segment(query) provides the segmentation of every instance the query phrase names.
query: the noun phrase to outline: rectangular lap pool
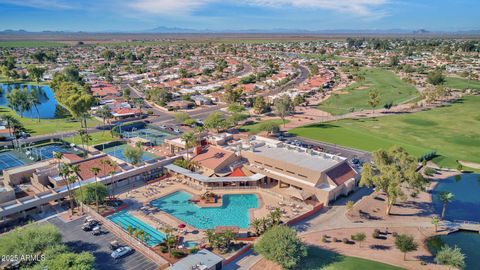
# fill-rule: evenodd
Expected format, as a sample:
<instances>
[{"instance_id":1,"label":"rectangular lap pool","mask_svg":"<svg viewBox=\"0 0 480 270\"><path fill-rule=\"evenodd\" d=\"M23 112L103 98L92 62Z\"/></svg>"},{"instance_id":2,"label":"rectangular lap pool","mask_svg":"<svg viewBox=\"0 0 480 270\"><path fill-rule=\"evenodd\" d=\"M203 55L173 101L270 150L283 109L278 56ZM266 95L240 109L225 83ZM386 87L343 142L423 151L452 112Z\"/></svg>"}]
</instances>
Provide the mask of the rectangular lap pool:
<instances>
[{"instance_id":1,"label":"rectangular lap pool","mask_svg":"<svg viewBox=\"0 0 480 270\"><path fill-rule=\"evenodd\" d=\"M120 226L126 231L128 232L129 225L133 229L144 231L146 236L145 238L145 242L148 246L152 247L157 245L163 242L165 238L165 234L163 234L141 220L131 215L126 211L121 211L107 217L111 221Z\"/></svg>"},{"instance_id":2,"label":"rectangular lap pool","mask_svg":"<svg viewBox=\"0 0 480 270\"><path fill-rule=\"evenodd\" d=\"M212 207L202 208L189 201L193 195L183 191L179 191L152 201L150 204L155 207L198 229L213 229L217 226L237 226L241 228L248 228L250 223L249 214L249 209L254 208L258 208L258 200L256 194L231 194L223 196L223 205L220 207Z\"/></svg>"}]
</instances>

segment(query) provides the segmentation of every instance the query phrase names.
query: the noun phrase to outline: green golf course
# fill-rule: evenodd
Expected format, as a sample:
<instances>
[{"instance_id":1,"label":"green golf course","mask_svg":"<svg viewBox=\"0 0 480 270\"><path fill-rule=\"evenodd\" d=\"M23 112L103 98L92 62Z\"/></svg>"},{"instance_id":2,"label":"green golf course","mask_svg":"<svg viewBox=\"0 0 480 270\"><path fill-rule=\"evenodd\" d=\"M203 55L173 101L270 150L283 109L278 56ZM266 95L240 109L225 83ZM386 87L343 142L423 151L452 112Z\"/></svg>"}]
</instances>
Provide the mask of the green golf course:
<instances>
[{"instance_id":1,"label":"green golf course","mask_svg":"<svg viewBox=\"0 0 480 270\"><path fill-rule=\"evenodd\" d=\"M368 104L369 98L369 92L375 90L379 92L379 104L374 108L381 108L388 103L399 104L415 100L421 95L414 86L402 80L392 72L387 70L374 68L376 69L363 69L359 72L364 78L364 80L359 81L341 90L341 93L336 93L331 96L325 101L318 106L319 109L330 113L334 115L339 115L348 113L354 111L368 110L373 108Z\"/></svg>"},{"instance_id":2,"label":"green golf course","mask_svg":"<svg viewBox=\"0 0 480 270\"><path fill-rule=\"evenodd\" d=\"M447 77L445 82L445 86L454 89L458 89L462 90L467 89L480 89L480 81L474 80L470 80L462 78L452 77Z\"/></svg>"},{"instance_id":3,"label":"green golf course","mask_svg":"<svg viewBox=\"0 0 480 270\"><path fill-rule=\"evenodd\" d=\"M316 247L310 246L308 250L308 257L304 259L296 269L313 270L368 270L372 269L385 270L400 270L404 268L365 259L354 257L346 256L329 251Z\"/></svg>"},{"instance_id":4,"label":"green golf course","mask_svg":"<svg viewBox=\"0 0 480 270\"><path fill-rule=\"evenodd\" d=\"M349 119L331 122L308 125L290 130L290 133L303 137L332 143L369 151L380 149L387 149L395 145L402 146L409 152L418 157L433 150L437 151L437 156L433 161L442 167L457 168L457 160L462 160L480 163L480 106L480 96L468 96L451 105L426 111L409 114L396 115L367 119Z\"/></svg>"}]
</instances>

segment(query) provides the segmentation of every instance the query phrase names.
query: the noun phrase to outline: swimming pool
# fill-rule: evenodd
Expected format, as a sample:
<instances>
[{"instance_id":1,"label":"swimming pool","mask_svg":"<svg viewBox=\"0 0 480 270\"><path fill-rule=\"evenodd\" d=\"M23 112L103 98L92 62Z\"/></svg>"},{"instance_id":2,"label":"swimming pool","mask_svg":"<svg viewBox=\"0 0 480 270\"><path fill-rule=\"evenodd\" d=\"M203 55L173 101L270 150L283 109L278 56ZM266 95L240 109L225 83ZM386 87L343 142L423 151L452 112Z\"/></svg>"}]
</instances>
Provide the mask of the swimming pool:
<instances>
[{"instance_id":1,"label":"swimming pool","mask_svg":"<svg viewBox=\"0 0 480 270\"><path fill-rule=\"evenodd\" d=\"M152 201L150 204L155 207L198 229L212 229L218 226L237 226L241 228L248 228L250 223L249 216L249 209L254 208L258 208L258 200L256 194L231 194L223 196L223 205L220 207L212 207L202 208L188 201L192 198L192 195L183 191L178 191L169 195Z\"/></svg>"},{"instance_id":2,"label":"swimming pool","mask_svg":"<svg viewBox=\"0 0 480 270\"><path fill-rule=\"evenodd\" d=\"M480 269L480 260L478 259L480 256L480 234L476 232L459 231L446 235L440 235L433 238L437 238L437 241L432 241L431 239L427 242L429 243L428 247L433 254L437 253L438 245L445 244L451 247L458 246L466 256L465 261L466 265L465 270L476 270ZM430 243L436 242L435 247ZM441 242L437 242L439 238Z\"/></svg>"},{"instance_id":3,"label":"swimming pool","mask_svg":"<svg viewBox=\"0 0 480 270\"><path fill-rule=\"evenodd\" d=\"M477 211L480 209L480 174L462 174L459 179L454 177L439 181L432 193L432 199L435 210L436 213L440 215L444 204L438 200L438 194L443 191L447 191L452 192L455 196L453 201L447 204L445 219L450 220L463 220L480 222L480 212Z\"/></svg>"},{"instance_id":4,"label":"swimming pool","mask_svg":"<svg viewBox=\"0 0 480 270\"><path fill-rule=\"evenodd\" d=\"M125 157L124 153L125 149L130 146L124 144L119 145L105 148L102 151L105 153L125 161L129 162L127 158ZM159 157L155 155L144 151L142 156L142 160L144 161L151 160Z\"/></svg>"},{"instance_id":5,"label":"swimming pool","mask_svg":"<svg viewBox=\"0 0 480 270\"><path fill-rule=\"evenodd\" d=\"M151 247L155 246L163 242L165 238L165 235L139 219L133 216L126 211L121 211L107 217L111 221L120 226L125 230L128 231L128 227L130 226L134 229L138 229L143 231L150 236L145 239L146 244Z\"/></svg>"}]
</instances>

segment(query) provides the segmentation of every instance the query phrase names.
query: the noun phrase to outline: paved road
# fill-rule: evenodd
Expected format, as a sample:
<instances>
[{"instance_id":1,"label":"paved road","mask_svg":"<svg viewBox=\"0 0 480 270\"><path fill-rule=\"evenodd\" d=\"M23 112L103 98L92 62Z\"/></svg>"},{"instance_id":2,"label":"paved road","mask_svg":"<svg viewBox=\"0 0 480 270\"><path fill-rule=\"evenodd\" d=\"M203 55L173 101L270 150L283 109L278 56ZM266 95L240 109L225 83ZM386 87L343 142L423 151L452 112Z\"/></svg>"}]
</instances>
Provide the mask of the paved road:
<instances>
[{"instance_id":1,"label":"paved road","mask_svg":"<svg viewBox=\"0 0 480 270\"><path fill-rule=\"evenodd\" d=\"M95 269L102 270L134 270L138 269L147 270L153 270L158 269L158 266L139 252L136 252L120 259L116 260L110 257L111 251L108 244L112 241L115 240L121 241L112 234L108 233L97 236L93 236L90 232L84 232L81 228L83 222L82 218L66 223L65 223L57 216L46 221L60 229L63 240L70 248L76 252L89 251L95 256Z\"/></svg>"}]
</instances>

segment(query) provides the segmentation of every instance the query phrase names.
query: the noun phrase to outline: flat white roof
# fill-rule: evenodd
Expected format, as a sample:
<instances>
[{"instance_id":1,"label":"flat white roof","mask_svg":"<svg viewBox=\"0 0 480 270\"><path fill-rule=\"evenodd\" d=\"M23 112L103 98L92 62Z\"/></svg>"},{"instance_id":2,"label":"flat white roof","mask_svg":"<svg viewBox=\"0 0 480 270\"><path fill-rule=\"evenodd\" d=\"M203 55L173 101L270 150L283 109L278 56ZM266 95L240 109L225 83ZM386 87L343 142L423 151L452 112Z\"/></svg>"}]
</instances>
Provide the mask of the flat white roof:
<instances>
[{"instance_id":1,"label":"flat white roof","mask_svg":"<svg viewBox=\"0 0 480 270\"><path fill-rule=\"evenodd\" d=\"M344 160L340 157L326 154L308 149L303 148L284 145L278 145L278 146L267 144L254 147L253 153L272 159L277 160L282 162L294 164L296 166L319 172L323 172L333 167ZM252 151L250 148L246 151Z\"/></svg>"}]
</instances>

